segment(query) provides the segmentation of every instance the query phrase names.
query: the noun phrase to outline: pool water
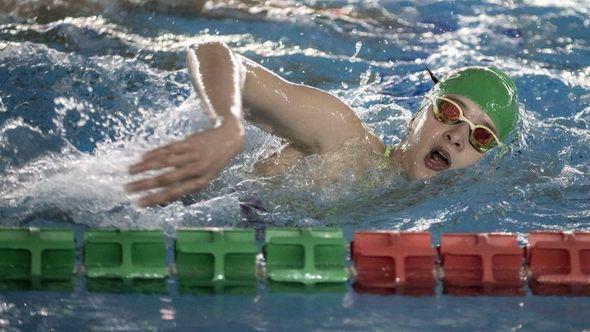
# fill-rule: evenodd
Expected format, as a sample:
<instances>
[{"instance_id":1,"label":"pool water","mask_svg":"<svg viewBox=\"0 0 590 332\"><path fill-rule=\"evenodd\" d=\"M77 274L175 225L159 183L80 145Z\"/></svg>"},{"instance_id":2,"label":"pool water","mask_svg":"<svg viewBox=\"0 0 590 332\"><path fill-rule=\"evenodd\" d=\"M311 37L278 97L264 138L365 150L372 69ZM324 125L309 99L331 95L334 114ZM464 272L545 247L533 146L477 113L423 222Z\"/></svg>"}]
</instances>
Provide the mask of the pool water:
<instances>
[{"instance_id":1,"label":"pool water","mask_svg":"<svg viewBox=\"0 0 590 332\"><path fill-rule=\"evenodd\" d=\"M441 233L505 231L517 233L522 244L530 230L588 230L590 226L590 11L587 1L415 1L220 1L206 3L201 14L182 7L156 5L141 1L44 1L22 0L0 5L0 226L149 229L162 229L172 238L179 227L215 226L260 228L268 226L341 226L350 241L353 231L373 229L431 231L437 244ZM449 172L426 181L407 181L373 173L378 184L366 187L353 180L331 183L309 180L321 172L321 159L311 155L296 169L281 178L262 178L251 171L256 159L281 145L281 141L255 127L247 126L247 148L206 190L164 207L139 210L121 186L132 179L125 170L142 152L211 126L193 92L185 65L185 47L204 40L219 40L291 81L328 90L350 104L367 125L388 144L396 144L404 137L406 123L432 85L423 68L425 63L439 75L464 65L495 65L508 72L517 83L522 115L507 155L492 154L472 169ZM88 292L82 279L77 279L74 292L0 291L0 330L160 330L164 329L273 330L577 330L590 329L590 301L583 297L534 296L502 297L457 297L440 295L420 297L356 294L349 285L340 293L274 293L262 283L253 295L183 295L172 281L166 294L116 294ZM244 215L244 202L260 201L265 209Z\"/></svg>"}]
</instances>

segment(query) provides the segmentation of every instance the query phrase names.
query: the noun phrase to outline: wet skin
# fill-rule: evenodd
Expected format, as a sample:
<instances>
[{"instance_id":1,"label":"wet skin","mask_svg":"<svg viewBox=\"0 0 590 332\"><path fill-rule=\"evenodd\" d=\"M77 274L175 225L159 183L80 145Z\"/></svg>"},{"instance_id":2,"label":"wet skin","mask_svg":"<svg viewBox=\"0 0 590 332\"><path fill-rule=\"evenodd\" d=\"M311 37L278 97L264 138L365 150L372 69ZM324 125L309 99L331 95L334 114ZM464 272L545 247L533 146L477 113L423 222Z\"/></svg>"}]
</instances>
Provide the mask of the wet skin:
<instances>
[{"instance_id":1,"label":"wet skin","mask_svg":"<svg viewBox=\"0 0 590 332\"><path fill-rule=\"evenodd\" d=\"M244 120L289 142L280 154L289 158L278 157L278 162L262 163L268 169L277 168L290 169L281 163L293 163L309 154L327 155L335 153L357 154L359 158L348 158L361 161L350 166L358 168L373 168L377 166L369 160L374 159L380 160L385 150L385 145L360 119L351 107L334 95L316 88L287 81L264 67L234 52L226 45L220 42L208 42L190 47L187 53L189 74L196 92L213 120L219 120L219 126L191 135L183 139L147 152L134 164L129 167L129 174L139 174L147 171L165 169L162 173L128 183L125 187L128 192L145 192L138 202L139 206L153 206L173 201L187 194L201 190L217 177L231 159L241 152L245 144ZM419 112L409 126L407 137L393 150L388 165L390 169L411 179L423 179L431 177L447 169L457 169L473 165L483 157L469 142L469 125L464 122L454 125L447 125L436 120L430 107ZM495 132L492 122L475 103L463 96L448 96L463 106L465 117L474 123L488 125ZM343 151L343 144L352 140L358 143L353 151ZM250 111L243 113L243 107L247 107ZM378 158L364 158L372 154Z\"/></svg>"},{"instance_id":2,"label":"wet skin","mask_svg":"<svg viewBox=\"0 0 590 332\"><path fill-rule=\"evenodd\" d=\"M465 121L455 125L448 125L437 120L434 116L431 104L418 113L408 126L408 135L400 145L395 148L392 158L392 164L397 164L409 179L424 179L434 176L442 171L429 168L425 160L435 148L444 150L449 158L450 165L444 170L465 168L476 164L484 155L473 147L469 141L469 126ZM487 126L496 133L496 129L491 119L481 109L478 105L466 97L455 95L445 96L455 101L463 108L464 116L475 124L482 124Z\"/></svg>"},{"instance_id":3,"label":"wet skin","mask_svg":"<svg viewBox=\"0 0 590 332\"><path fill-rule=\"evenodd\" d=\"M474 165L485 155L474 148L469 141L469 125L464 122L454 125L448 125L435 119L431 104L416 114L408 127L408 135L394 150L389 161L389 166L409 179L427 179L447 170L464 168ZM210 149L210 147L223 141L214 137L229 137L235 129L226 130L223 126L213 131L208 131L190 136L185 140L154 150L145 154L142 162L131 166L130 172L134 174L150 169L158 169L166 166L171 167L178 167L176 171L165 173L156 177L140 180L128 185L126 190L137 191L156 188L166 185L170 185L187 178L192 174L206 168L206 163L216 159L207 156L207 153L215 153L224 149ZM138 202L140 206L148 206L162 203L173 199L195 190L195 186L190 182L181 182L166 191L161 191L144 197ZM491 120L480 108L477 104L465 97L456 95L445 96L456 102L462 107L465 117L474 123L486 125L496 133L496 129ZM433 150L439 150L443 152L449 163L442 169L432 169L428 162ZM193 181L199 181L197 189L203 188L213 179L217 176L218 172L208 174L205 181L201 178ZM230 159L223 161L213 169L221 170ZM238 144L228 156L238 153L242 145ZM203 144L207 135L212 134L210 142ZM189 161L182 160L184 156L190 156ZM201 153L193 153L200 146ZM304 157L305 153L298 156Z\"/></svg>"}]
</instances>

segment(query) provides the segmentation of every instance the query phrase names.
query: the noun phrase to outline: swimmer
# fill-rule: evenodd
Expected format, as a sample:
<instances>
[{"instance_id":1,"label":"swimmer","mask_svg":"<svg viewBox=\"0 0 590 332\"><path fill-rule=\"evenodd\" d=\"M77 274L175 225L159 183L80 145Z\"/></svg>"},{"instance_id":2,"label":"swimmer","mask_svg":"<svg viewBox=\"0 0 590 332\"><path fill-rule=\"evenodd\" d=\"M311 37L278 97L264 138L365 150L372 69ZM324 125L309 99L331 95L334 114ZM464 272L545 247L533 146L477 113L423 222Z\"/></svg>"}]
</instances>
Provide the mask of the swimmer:
<instances>
[{"instance_id":1,"label":"swimmer","mask_svg":"<svg viewBox=\"0 0 590 332\"><path fill-rule=\"evenodd\" d=\"M193 87L216 125L212 128L190 135L184 139L146 152L138 162L129 167L130 175L147 171L165 169L163 174L129 183L125 186L128 192L141 192L154 189L160 189L146 194L137 201L140 206L152 206L169 202L205 188L245 146L245 120L287 142L278 152L256 163L255 168L259 173L269 175L279 174L304 157L311 154L325 155L339 153L352 160L352 154L373 156L354 166L367 169L371 167L391 170L410 179L425 179L447 170L464 168L474 165L495 147L502 146L519 119L516 88L510 77L495 67L467 67L456 70L439 80L428 70L435 84L408 125L406 137L396 146L387 146L363 123L350 106L335 96L317 88L288 81L253 61L233 51L223 42L205 42L189 47L187 54L187 63ZM354 150L343 150L344 143L355 141Z\"/></svg>"}]
</instances>

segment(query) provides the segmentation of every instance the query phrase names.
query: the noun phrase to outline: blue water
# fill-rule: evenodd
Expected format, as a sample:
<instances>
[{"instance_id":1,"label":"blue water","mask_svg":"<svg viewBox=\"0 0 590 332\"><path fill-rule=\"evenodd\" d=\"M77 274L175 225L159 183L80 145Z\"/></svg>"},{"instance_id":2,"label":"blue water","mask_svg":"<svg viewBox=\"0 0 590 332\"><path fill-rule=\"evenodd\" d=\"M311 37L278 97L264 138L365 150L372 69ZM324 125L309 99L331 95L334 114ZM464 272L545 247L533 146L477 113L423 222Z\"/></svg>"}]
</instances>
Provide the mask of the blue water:
<instances>
[{"instance_id":1,"label":"blue water","mask_svg":"<svg viewBox=\"0 0 590 332\"><path fill-rule=\"evenodd\" d=\"M522 245L529 230L588 230L590 223L590 8L585 0L542 1L389 1L279 1L257 2L219 1L207 4L201 14L178 8L114 1L18 1L0 4L0 226L156 228L172 237L178 226L342 226L348 239L356 229L429 230L437 243L441 232L506 231L518 233ZM252 173L251 168L258 157L280 146L279 139L248 125L246 150L204 191L165 207L138 210L120 186L131 179L124 170L143 151L210 126L188 80L184 51L189 44L204 40L222 40L240 53L260 63L289 80L322 88L344 99L385 143L394 144L403 139L406 123L431 85L422 67L426 63L439 74L464 65L497 65L514 77L520 97L521 119L507 155L491 155L473 169L451 172L427 181L380 178L381 184L372 188L345 181L327 185L309 179L321 174L321 161L311 155L299 169L279 178L265 179ZM542 297L529 294L521 297L456 297L440 295L425 297L360 295L353 292L304 294L272 292L263 285L252 295L180 295L172 282L166 295L89 293L79 279L73 292L0 292L0 330L160 330L164 329L271 330L578 330L590 329L590 301L582 297ZM261 198L267 210L250 219L242 216L239 203L253 196Z\"/></svg>"}]
</instances>

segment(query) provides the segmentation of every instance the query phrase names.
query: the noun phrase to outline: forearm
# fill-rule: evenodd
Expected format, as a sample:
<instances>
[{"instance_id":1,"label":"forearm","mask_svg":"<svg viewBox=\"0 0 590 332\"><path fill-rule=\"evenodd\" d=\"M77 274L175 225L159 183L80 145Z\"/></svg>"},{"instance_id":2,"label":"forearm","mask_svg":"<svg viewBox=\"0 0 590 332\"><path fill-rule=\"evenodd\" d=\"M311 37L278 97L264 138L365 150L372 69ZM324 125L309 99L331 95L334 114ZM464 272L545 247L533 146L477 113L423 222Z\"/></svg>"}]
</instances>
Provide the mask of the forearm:
<instances>
[{"instance_id":1,"label":"forearm","mask_svg":"<svg viewBox=\"0 0 590 332\"><path fill-rule=\"evenodd\" d=\"M218 42L209 42L211 43L198 44L190 47L187 53L187 60L189 72L194 88L210 115L213 121L219 125L235 127L239 135L244 136L244 130L242 112L242 100L240 66L236 57L233 53L225 44Z\"/></svg>"}]
</instances>

